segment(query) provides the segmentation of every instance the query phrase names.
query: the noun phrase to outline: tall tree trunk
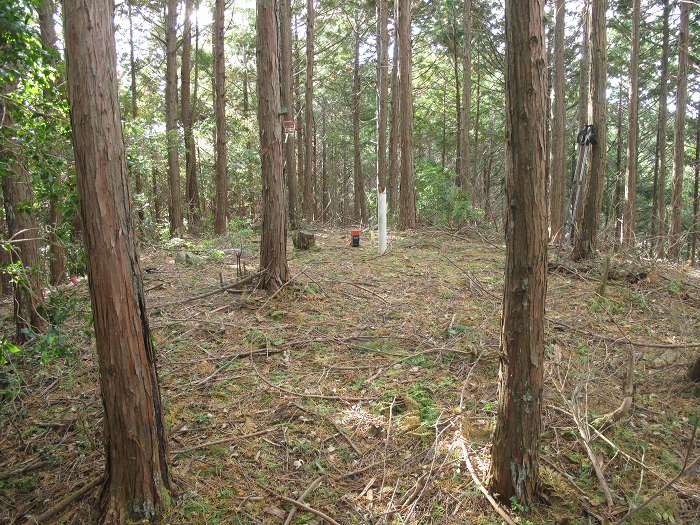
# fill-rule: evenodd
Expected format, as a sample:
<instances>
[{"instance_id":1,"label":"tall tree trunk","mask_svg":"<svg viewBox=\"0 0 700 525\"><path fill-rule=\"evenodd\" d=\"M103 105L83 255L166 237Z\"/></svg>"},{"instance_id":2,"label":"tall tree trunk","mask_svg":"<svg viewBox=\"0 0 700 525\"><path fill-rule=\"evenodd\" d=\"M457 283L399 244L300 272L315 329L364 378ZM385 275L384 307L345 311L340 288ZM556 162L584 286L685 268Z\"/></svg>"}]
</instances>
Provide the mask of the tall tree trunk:
<instances>
[{"instance_id":1,"label":"tall tree trunk","mask_svg":"<svg viewBox=\"0 0 700 525\"><path fill-rule=\"evenodd\" d=\"M699 216L699 197L698 192L699 188L700 166L700 114L696 118L696 134L695 157L693 193L693 215L692 226L690 236L690 261L691 267L694 267L696 262L696 244L700 217Z\"/></svg>"},{"instance_id":2,"label":"tall tree trunk","mask_svg":"<svg viewBox=\"0 0 700 525\"><path fill-rule=\"evenodd\" d=\"M630 57L630 80L629 103L629 116L627 146L627 166L625 182L625 193L623 223L623 244L629 247L634 244L636 213L637 158L637 144L639 97L639 66L640 30L640 0L633 0L632 9L632 45Z\"/></svg>"},{"instance_id":3,"label":"tall tree trunk","mask_svg":"<svg viewBox=\"0 0 700 525\"><path fill-rule=\"evenodd\" d=\"M58 285L65 281L66 277L65 260L65 249L57 231L63 219L60 209L59 195L55 188L49 187L49 233L48 231L50 278L52 285ZM40 32L43 47L50 52L58 54L54 17L55 13L55 5L53 0L42 0L39 9ZM61 186L63 177L59 176L54 186ZM57 88L61 89L62 79L59 79ZM54 148L53 155L59 155L57 148ZM47 92L47 96L51 95Z\"/></svg>"},{"instance_id":4,"label":"tall tree trunk","mask_svg":"<svg viewBox=\"0 0 700 525\"><path fill-rule=\"evenodd\" d=\"M481 71L480 69L475 73L477 74L476 85L476 110L474 126L474 134L473 159L472 166L474 175L473 176L475 181L474 185L477 186L477 181L479 170L479 163L480 155L479 150L480 130L479 130L481 123L481 91L480 87L481 83ZM482 200L481 204L484 208L485 189L483 178L482 177L481 185L481 189L483 189L484 193L481 194Z\"/></svg>"},{"instance_id":5,"label":"tall tree trunk","mask_svg":"<svg viewBox=\"0 0 700 525\"><path fill-rule=\"evenodd\" d=\"M301 95L301 75L297 74L294 77L295 101L295 112L297 116L297 138L296 143L298 182L298 196L295 204L299 211L299 218L304 217L304 206L303 202L305 187L305 160L304 156L305 144L303 109L303 98ZM295 15L294 48L296 70L300 71L303 64L298 35L299 29L299 25L297 17Z\"/></svg>"},{"instance_id":6,"label":"tall tree trunk","mask_svg":"<svg viewBox=\"0 0 700 525\"><path fill-rule=\"evenodd\" d=\"M401 109L400 118L401 169L399 217L398 229L403 230L416 228L416 203L413 140L413 113L412 80L411 6L412 0L398 0L398 28L400 105Z\"/></svg>"},{"instance_id":7,"label":"tall tree trunk","mask_svg":"<svg viewBox=\"0 0 700 525\"><path fill-rule=\"evenodd\" d=\"M314 217L314 210L315 206L313 188L315 158L313 149L314 137L313 91L314 47L314 33L315 15L314 0L306 0L307 15L306 32L306 72L305 95L305 143L303 209L306 221L312 221Z\"/></svg>"},{"instance_id":8,"label":"tall tree trunk","mask_svg":"<svg viewBox=\"0 0 700 525\"><path fill-rule=\"evenodd\" d=\"M602 193L605 178L607 153L607 102L606 98L607 76L606 0L591 0L590 50L591 54L591 87L590 91L591 107L591 124L595 126L596 143L592 145L590 174L586 193L582 195L583 216L579 227L576 232L572 257L575 261L591 256L594 252L601 207Z\"/></svg>"},{"instance_id":9,"label":"tall tree trunk","mask_svg":"<svg viewBox=\"0 0 700 525\"><path fill-rule=\"evenodd\" d=\"M463 77L461 113L461 128L459 138L461 158L460 171L459 177L462 181L462 188L466 188L471 187L472 198L475 198L476 188L476 183L470 179L470 170L471 162L469 138L471 101L471 33L472 19L471 12L472 0L463 0L463 30L464 34L463 55Z\"/></svg>"},{"instance_id":10,"label":"tall tree trunk","mask_svg":"<svg viewBox=\"0 0 700 525\"><path fill-rule=\"evenodd\" d=\"M389 44L388 27L388 6L386 0L377 0L377 171L377 214L379 238L379 254L383 254L386 249L387 221L387 161L386 157L387 151L387 119L388 79L388 48Z\"/></svg>"},{"instance_id":11,"label":"tall tree trunk","mask_svg":"<svg viewBox=\"0 0 700 525\"><path fill-rule=\"evenodd\" d=\"M0 152L5 164L4 172L0 179L4 199L5 215L11 247L11 261L21 263L23 271L21 278L13 281L14 301L14 317L16 328L16 340L19 345L31 338L32 332L39 332L45 329L46 323L40 312L43 302L42 264L38 237L40 231L38 223L32 212L33 195L31 179L12 143L11 134L14 127L13 108L6 105L0 99L0 114L3 118L0 122Z\"/></svg>"},{"instance_id":12,"label":"tall tree trunk","mask_svg":"<svg viewBox=\"0 0 700 525\"><path fill-rule=\"evenodd\" d=\"M670 5L669 0L663 0L662 56L661 71L661 76L659 84L659 104L657 126L657 136L655 156L658 160L658 170L656 190L656 198L655 219L656 227L656 256L660 258L664 256L665 248L665 213L666 209L665 200L665 193L667 169L666 154L666 146L668 111L667 99L668 89L668 70L670 50L669 39L669 27Z\"/></svg>"},{"instance_id":13,"label":"tall tree trunk","mask_svg":"<svg viewBox=\"0 0 700 525\"><path fill-rule=\"evenodd\" d=\"M260 267L264 271L263 286L272 293L289 280L289 275L286 254L286 217L284 191L281 128L280 115L280 98L276 0L257 0L256 24L257 32L257 79L258 113L262 183L263 216Z\"/></svg>"},{"instance_id":14,"label":"tall tree trunk","mask_svg":"<svg viewBox=\"0 0 700 525\"><path fill-rule=\"evenodd\" d=\"M364 178L362 168L362 158L360 136L360 117L359 119L361 87L360 83L359 50L360 44L358 22L356 19L353 30L353 70L352 93L352 113L353 135L354 157L354 168L353 172L354 182L354 220L366 225L368 222L368 216L364 183Z\"/></svg>"},{"instance_id":15,"label":"tall tree trunk","mask_svg":"<svg viewBox=\"0 0 700 525\"><path fill-rule=\"evenodd\" d=\"M490 478L491 488L506 502L515 497L520 503L529 504L535 500L538 489L539 448L544 362L544 319L546 283L547 248L545 182L545 137L546 85L543 0L506 0L506 77L507 95L506 209L506 264L501 339L501 360L499 376L499 407L493 439Z\"/></svg>"},{"instance_id":16,"label":"tall tree trunk","mask_svg":"<svg viewBox=\"0 0 700 525\"><path fill-rule=\"evenodd\" d=\"M177 14L178 0L167 0L166 27L166 52L167 56L166 65L166 125L168 160L169 214L170 231L171 235L176 236L180 234L182 229L182 220L178 147L177 112Z\"/></svg>"},{"instance_id":17,"label":"tall tree trunk","mask_svg":"<svg viewBox=\"0 0 700 525\"><path fill-rule=\"evenodd\" d=\"M673 180L672 187L670 224L668 238L668 254L670 258L678 258L680 250L681 232L681 213L683 206L683 182L684 168L685 122L687 99L688 61L689 2L680 2L680 21L678 45L678 69L676 107L674 134Z\"/></svg>"},{"instance_id":18,"label":"tall tree trunk","mask_svg":"<svg viewBox=\"0 0 700 525\"><path fill-rule=\"evenodd\" d=\"M577 113L578 117L579 128L576 133L588 123L589 113L588 115L589 98L591 63L590 34L591 30L590 25L590 13L592 0L584 0L584 8L581 14L582 34L581 48L582 52L579 79L579 93Z\"/></svg>"},{"instance_id":19,"label":"tall tree trunk","mask_svg":"<svg viewBox=\"0 0 700 525\"><path fill-rule=\"evenodd\" d=\"M281 0L279 5L280 15L279 19L280 31L280 70L281 92L281 105L285 118L294 121L293 75L292 58L292 21L291 0ZM297 195L297 179L295 149L295 133L288 133L284 139L284 168L287 187L288 201L287 205L290 229L297 229L296 205Z\"/></svg>"},{"instance_id":20,"label":"tall tree trunk","mask_svg":"<svg viewBox=\"0 0 700 525\"><path fill-rule=\"evenodd\" d=\"M554 68L554 92L552 142L552 166L550 174L550 189L549 193L550 203L550 239L557 244L563 240L564 213L565 169L565 138L566 134L565 121L566 104L565 95L565 66L564 62L565 46L565 0L555 0L555 7Z\"/></svg>"},{"instance_id":21,"label":"tall tree trunk","mask_svg":"<svg viewBox=\"0 0 700 525\"><path fill-rule=\"evenodd\" d=\"M13 289L9 274L5 270L11 263L11 252L0 245L0 295L8 296L13 293ZM10 237L10 236L5 219L2 219L3 229L0 234L4 240ZM0 184L0 190L2 187Z\"/></svg>"},{"instance_id":22,"label":"tall tree trunk","mask_svg":"<svg viewBox=\"0 0 700 525\"><path fill-rule=\"evenodd\" d=\"M216 129L215 184L216 188L215 233L221 235L227 231L227 214L228 192L227 167L225 107L225 70L224 47L224 0L216 0L214 16L214 74Z\"/></svg>"},{"instance_id":23,"label":"tall tree trunk","mask_svg":"<svg viewBox=\"0 0 700 525\"><path fill-rule=\"evenodd\" d=\"M399 95L398 68L399 57L398 52L397 23L398 17L394 16L394 37L392 63L391 86L391 117L389 139L389 168L387 186L387 193L389 213L396 215L399 191L398 184L400 166L399 147L400 138L399 133L400 120ZM398 1L394 3L398 10Z\"/></svg>"},{"instance_id":24,"label":"tall tree trunk","mask_svg":"<svg viewBox=\"0 0 700 525\"><path fill-rule=\"evenodd\" d=\"M155 223L159 223L161 218L161 214L160 195L158 191L157 180L158 175L156 166L154 164L151 169L151 178L153 198L153 219Z\"/></svg>"},{"instance_id":25,"label":"tall tree trunk","mask_svg":"<svg viewBox=\"0 0 700 525\"><path fill-rule=\"evenodd\" d=\"M329 219L329 205L330 203L328 189L329 189L328 180L328 157L327 152L328 146L326 124L326 109L322 108L321 118L322 120L322 124L321 159L321 211L320 215L321 219L325 224Z\"/></svg>"},{"instance_id":26,"label":"tall tree trunk","mask_svg":"<svg viewBox=\"0 0 700 525\"><path fill-rule=\"evenodd\" d=\"M613 213L615 225L615 247L619 245L622 239L623 215L622 201L623 187L622 158L623 139L622 132L622 116L623 94L622 83L620 83L617 113L617 137L616 160L616 175L613 202Z\"/></svg>"},{"instance_id":27,"label":"tall tree trunk","mask_svg":"<svg viewBox=\"0 0 700 525\"><path fill-rule=\"evenodd\" d=\"M132 6L133 0L128 0L127 2L129 29L130 65L130 82L131 104L131 118L135 121L138 117L138 104L136 74L136 66L134 44L133 27ZM135 182L135 193L140 196L143 192L143 188L142 173L138 166L134 168ZM138 217L141 224L145 217L142 203L138 205Z\"/></svg>"},{"instance_id":28,"label":"tall tree trunk","mask_svg":"<svg viewBox=\"0 0 700 525\"><path fill-rule=\"evenodd\" d=\"M193 131L193 120L190 89L192 37L191 20L193 5L193 0L185 0L185 15L183 33L181 75L181 114L183 126L185 150L186 170L186 197L189 228L193 231L197 231L200 226L199 196L198 192L196 158L196 149Z\"/></svg>"},{"instance_id":29,"label":"tall tree trunk","mask_svg":"<svg viewBox=\"0 0 700 525\"><path fill-rule=\"evenodd\" d=\"M167 451L154 349L151 341L141 275L129 207L127 170L119 110L115 45L111 0L65 0L65 27L71 118L87 260L104 414L103 433L106 461L106 474L101 497L101 523L119 523L156 520L168 500L170 485L167 461Z\"/></svg>"},{"instance_id":30,"label":"tall tree trunk","mask_svg":"<svg viewBox=\"0 0 700 525\"><path fill-rule=\"evenodd\" d=\"M459 69L459 64L460 60L459 53L459 46L457 40L457 32L456 17L453 17L452 24L452 36L453 66L455 89L455 106L456 124L455 145L456 149L455 162L456 183L457 187L466 190L467 181L463 176L462 164L463 146L462 121L463 117L462 106L462 99L460 86Z\"/></svg>"}]
</instances>

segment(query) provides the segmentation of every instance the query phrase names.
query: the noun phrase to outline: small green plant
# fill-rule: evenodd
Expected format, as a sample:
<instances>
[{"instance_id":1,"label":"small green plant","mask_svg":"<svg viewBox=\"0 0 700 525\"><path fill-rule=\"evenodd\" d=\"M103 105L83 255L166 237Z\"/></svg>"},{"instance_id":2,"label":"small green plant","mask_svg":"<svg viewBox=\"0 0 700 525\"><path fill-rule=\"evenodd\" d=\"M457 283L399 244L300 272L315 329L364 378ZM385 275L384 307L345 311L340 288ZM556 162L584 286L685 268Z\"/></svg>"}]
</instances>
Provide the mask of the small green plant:
<instances>
[{"instance_id":1,"label":"small green plant","mask_svg":"<svg viewBox=\"0 0 700 525\"><path fill-rule=\"evenodd\" d=\"M438 409L431 398L430 393L423 382L412 384L408 391L408 395L420 405L419 411L421 423L427 426L434 426L439 415Z\"/></svg>"}]
</instances>

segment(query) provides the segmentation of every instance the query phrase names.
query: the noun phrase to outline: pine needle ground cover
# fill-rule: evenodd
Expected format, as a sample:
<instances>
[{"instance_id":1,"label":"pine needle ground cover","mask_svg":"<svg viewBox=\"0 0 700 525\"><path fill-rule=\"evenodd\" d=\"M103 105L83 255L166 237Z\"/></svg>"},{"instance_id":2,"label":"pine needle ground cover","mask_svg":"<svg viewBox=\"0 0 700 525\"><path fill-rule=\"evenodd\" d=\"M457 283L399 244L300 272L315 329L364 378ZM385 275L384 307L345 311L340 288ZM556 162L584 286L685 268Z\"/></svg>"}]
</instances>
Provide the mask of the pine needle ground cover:
<instances>
[{"instance_id":1,"label":"pine needle ground cover","mask_svg":"<svg viewBox=\"0 0 700 525\"><path fill-rule=\"evenodd\" d=\"M346 230L316 230L316 249L295 252L289 243L291 282L271 297L251 286L225 287L239 280L237 258L225 249L242 246L241 267L256 272L258 239L250 233L232 241L194 239L143 248L141 262L168 430L171 464L176 491L164 522L178 524L332 523L355 524L502 523L479 490L465 462L465 450L477 478L485 481L489 463L489 446L496 413L504 249L501 242L471 231L456 234L427 229L391 238L389 253L379 258L371 240L363 237L361 248L351 248ZM698 412L698 389L685 379L686 367L695 358L700 330L700 277L683 268L612 258L605 287L601 287L602 260L576 266L555 252L551 253L547 307L541 503L530 509L513 500L503 507L515 523L590 523L622 520L630 507L647 503L626 522L638 524L697 523L700 518L700 469L696 463L675 479L681 469L700 454L696 440L688 451ZM44 515L48 523L90 523L103 465L100 397L87 285L83 282L52 294L49 309L54 327L27 349L7 355L0 378L0 523ZM634 359L633 404L620 419L607 418L623 401L630 350ZM3 332L11 333L11 302L2 303ZM588 450L595 456L612 500L608 501Z\"/></svg>"}]
</instances>

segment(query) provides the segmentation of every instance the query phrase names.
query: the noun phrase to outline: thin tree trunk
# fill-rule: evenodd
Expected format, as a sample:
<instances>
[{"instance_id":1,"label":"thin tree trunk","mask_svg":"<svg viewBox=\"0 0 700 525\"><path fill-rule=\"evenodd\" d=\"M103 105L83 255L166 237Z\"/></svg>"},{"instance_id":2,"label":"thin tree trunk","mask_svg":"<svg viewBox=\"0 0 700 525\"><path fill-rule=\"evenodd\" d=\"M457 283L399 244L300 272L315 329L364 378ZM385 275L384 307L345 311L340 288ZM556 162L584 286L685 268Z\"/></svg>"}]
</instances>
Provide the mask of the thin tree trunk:
<instances>
[{"instance_id":1,"label":"thin tree trunk","mask_svg":"<svg viewBox=\"0 0 700 525\"><path fill-rule=\"evenodd\" d=\"M321 160L321 219L325 224L329 219L329 209L328 176L328 157L327 152L328 146L326 124L326 112L325 108L322 108L321 119L322 117L322 125Z\"/></svg>"},{"instance_id":2,"label":"thin tree trunk","mask_svg":"<svg viewBox=\"0 0 700 525\"><path fill-rule=\"evenodd\" d=\"M491 455L490 486L505 503L514 497L522 504L531 504L536 498L539 482L539 451L544 363L544 322L547 252L545 181L545 139L546 84L543 0L526 1L506 0L506 82L507 90L506 209L506 269L504 291L498 399L499 403Z\"/></svg>"},{"instance_id":3,"label":"thin tree trunk","mask_svg":"<svg viewBox=\"0 0 700 525\"><path fill-rule=\"evenodd\" d=\"M479 154L479 143L480 137L479 128L481 124L481 71L480 69L475 73L477 74L476 85L476 110L474 126L473 166L474 179L475 181L474 185L477 186L476 180L478 179L480 152ZM485 198L485 190L484 181L482 180L481 182L484 194L481 196ZM485 206L483 200L480 205Z\"/></svg>"},{"instance_id":4,"label":"thin tree trunk","mask_svg":"<svg viewBox=\"0 0 700 525\"><path fill-rule=\"evenodd\" d=\"M192 35L191 24L191 18L193 6L193 0L185 0L185 16L183 33L181 75L181 110L184 136L186 167L186 192L187 212L190 230L199 231L201 221L197 178L196 155L196 148L194 139L191 95L190 90Z\"/></svg>"},{"instance_id":5,"label":"thin tree trunk","mask_svg":"<svg viewBox=\"0 0 700 525\"><path fill-rule=\"evenodd\" d=\"M461 115L461 127L459 139L461 154L460 174L459 176L462 181L462 187L467 188L471 186L472 197L475 198L476 186L475 181L470 180L470 170L471 162L469 138L471 101L471 35L472 27L471 14L472 0L463 0L463 30L464 34L463 55L463 77Z\"/></svg>"},{"instance_id":6,"label":"thin tree trunk","mask_svg":"<svg viewBox=\"0 0 700 525\"><path fill-rule=\"evenodd\" d=\"M138 117L137 89L136 74L136 68L133 31L132 5L133 1L128 0L127 3L128 12L129 32L130 60L130 82L131 104L131 118L135 121ZM135 182L135 193L140 196L143 192L143 188L142 173L138 166L134 168ZM145 217L143 205L140 203L138 207L138 217L141 224Z\"/></svg>"},{"instance_id":7,"label":"thin tree trunk","mask_svg":"<svg viewBox=\"0 0 700 525\"><path fill-rule=\"evenodd\" d=\"M401 169L400 192L399 220L398 229L403 230L416 228L416 206L413 137L412 63L411 20L411 0L398 0L399 83L401 112L400 117Z\"/></svg>"},{"instance_id":8,"label":"thin tree trunk","mask_svg":"<svg viewBox=\"0 0 700 525\"><path fill-rule=\"evenodd\" d=\"M292 37L291 0L281 0L279 5L280 15L279 21L280 27L280 68L281 90L281 105L285 118L294 121L293 75L292 58ZM284 137L285 179L287 184L288 200L287 205L290 229L297 229L296 205L297 195L297 179L295 149L295 133L289 133Z\"/></svg>"},{"instance_id":9,"label":"thin tree trunk","mask_svg":"<svg viewBox=\"0 0 700 525\"><path fill-rule=\"evenodd\" d=\"M637 175L637 137L639 98L639 66L640 30L640 0L633 0L632 9L632 45L630 57L629 119L627 145L627 166L625 182L625 193L623 223L623 244L628 247L633 246L635 238Z\"/></svg>"},{"instance_id":10,"label":"thin tree trunk","mask_svg":"<svg viewBox=\"0 0 700 525\"><path fill-rule=\"evenodd\" d=\"M550 174L550 189L549 193L550 201L550 239L555 243L559 243L563 240L564 222L565 160L566 137L565 118L566 107L565 92L565 66L564 62L565 44L565 0L555 0L555 7L554 68L554 92L552 142L552 166Z\"/></svg>"},{"instance_id":11,"label":"thin tree trunk","mask_svg":"<svg viewBox=\"0 0 700 525\"><path fill-rule=\"evenodd\" d=\"M460 86L459 69L459 64L460 60L459 53L459 46L457 40L457 36L456 15L452 21L452 36L453 66L455 89L455 108L456 122L455 145L456 149L455 162L456 183L457 187L466 190L467 181L464 177L464 173L462 169L463 144L462 123L463 116L462 107L462 99Z\"/></svg>"},{"instance_id":12,"label":"thin tree trunk","mask_svg":"<svg viewBox=\"0 0 700 525\"><path fill-rule=\"evenodd\" d=\"M666 146L668 111L667 99L668 89L668 70L670 50L669 37L669 27L670 5L669 0L663 0L662 58L661 67L661 76L659 84L659 104L657 126L657 138L655 155L658 160L658 177L656 189L656 206L655 210L656 218L656 256L660 258L664 256L665 250L665 213L666 209L665 200L665 193L667 169L666 154Z\"/></svg>"},{"instance_id":13,"label":"thin tree trunk","mask_svg":"<svg viewBox=\"0 0 700 525\"><path fill-rule=\"evenodd\" d=\"M391 87L391 117L389 139L389 169L387 185L387 193L389 213L396 215L399 191L398 184L400 164L399 141L400 143L400 123L399 119L400 113L399 103L400 105L398 74L398 65L399 59L398 50L397 23L398 17L394 16L394 40L392 62ZM396 9L398 9L398 2L395 2Z\"/></svg>"},{"instance_id":14,"label":"thin tree trunk","mask_svg":"<svg viewBox=\"0 0 700 525\"><path fill-rule=\"evenodd\" d=\"M91 297L104 412L103 439L105 446L106 474L101 496L100 523L156 521L169 498L170 484L167 461L167 448L154 350L150 336L141 275L130 215L126 163L119 110L114 32L111 0L65 0L65 29L72 130L87 256L88 275Z\"/></svg>"},{"instance_id":15,"label":"thin tree trunk","mask_svg":"<svg viewBox=\"0 0 700 525\"><path fill-rule=\"evenodd\" d=\"M622 83L620 83L619 96L618 95L617 128L616 168L615 174L616 174L613 202L613 213L615 225L615 247L619 245L622 239L623 213L622 204L623 184L622 161L623 138L622 133L622 114L623 94Z\"/></svg>"},{"instance_id":16,"label":"thin tree trunk","mask_svg":"<svg viewBox=\"0 0 700 525\"><path fill-rule=\"evenodd\" d=\"M387 113L388 85L388 48L389 44L388 29L388 6L386 0L377 0L377 171L377 188L377 215L379 238L379 255L383 254L386 249L387 239L387 174Z\"/></svg>"},{"instance_id":17,"label":"thin tree trunk","mask_svg":"<svg viewBox=\"0 0 700 525\"><path fill-rule=\"evenodd\" d=\"M687 101L688 62L689 2L680 2L680 21L678 45L679 50L676 107L674 139L673 178L671 201L671 210L670 225L668 237L668 254L670 258L678 258L680 250L681 232L681 212L684 204L683 199L684 154L685 138L685 121Z\"/></svg>"},{"instance_id":18,"label":"thin tree trunk","mask_svg":"<svg viewBox=\"0 0 700 525\"><path fill-rule=\"evenodd\" d=\"M0 295L10 295L13 293L13 289L9 274L5 270L11 263L11 255L10 251L4 249L4 247L0 244ZM0 233L5 240L10 237L6 221L3 216L3 229ZM2 187L0 184L0 190Z\"/></svg>"},{"instance_id":19,"label":"thin tree trunk","mask_svg":"<svg viewBox=\"0 0 700 525\"><path fill-rule=\"evenodd\" d=\"M577 114L578 112L579 129L574 131L577 133L588 123L589 113L588 115L591 63L590 34L590 13L592 0L583 0L584 4L584 8L581 14L582 22L582 39L581 43L582 53L579 80L579 93Z\"/></svg>"},{"instance_id":20,"label":"thin tree trunk","mask_svg":"<svg viewBox=\"0 0 700 525\"><path fill-rule=\"evenodd\" d=\"M353 217L355 221L366 225L368 222L368 216L364 183L364 178L362 168L362 158L360 138L360 125L359 112L361 89L360 80L359 57L359 47L360 47L358 22L356 19L353 31L353 70L352 93L352 114L353 136L354 158L354 167L353 171L354 189L353 195L354 199Z\"/></svg>"},{"instance_id":21,"label":"thin tree trunk","mask_svg":"<svg viewBox=\"0 0 700 525\"><path fill-rule=\"evenodd\" d=\"M313 188L315 158L313 150L314 135L313 90L314 48L314 33L315 15L314 0L306 0L307 15L306 34L306 72L305 95L305 142L303 208L304 214L307 221L312 221L314 218L314 210L315 206Z\"/></svg>"},{"instance_id":22,"label":"thin tree trunk","mask_svg":"<svg viewBox=\"0 0 700 525\"><path fill-rule=\"evenodd\" d=\"M65 260L65 249L57 231L63 219L60 209L59 192L53 187L49 187L49 233L48 231L50 279L52 285L58 285L65 281L66 277ZM54 18L55 12L55 5L53 0L43 0L39 8L40 33L43 47L50 52L58 54L57 41ZM53 184L58 187L62 186L64 177L59 174L57 181ZM59 77L56 88L60 88L63 80ZM53 148L53 154L58 155L58 148ZM51 96L47 90L46 95Z\"/></svg>"},{"instance_id":23,"label":"thin tree trunk","mask_svg":"<svg viewBox=\"0 0 700 525\"><path fill-rule=\"evenodd\" d=\"M215 233L221 235L227 231L227 214L228 192L226 138L225 101L225 68L224 45L224 0L216 0L214 16L214 36L213 40L214 50L214 76L216 128L215 184L216 188Z\"/></svg>"},{"instance_id":24,"label":"thin tree trunk","mask_svg":"<svg viewBox=\"0 0 700 525\"><path fill-rule=\"evenodd\" d=\"M260 268L264 271L263 286L272 293L289 280L289 275L286 254L286 214L285 209L280 111L280 98L276 0L257 0L256 20L257 36L257 79L258 113L262 182L263 218L260 263Z\"/></svg>"},{"instance_id":25,"label":"thin tree trunk","mask_svg":"<svg viewBox=\"0 0 700 525\"><path fill-rule=\"evenodd\" d=\"M696 118L696 135L695 158L693 196L693 218L690 236L690 259L691 267L694 267L696 262L696 244L700 217L699 216L699 197L698 192L699 188L700 166L700 114Z\"/></svg>"},{"instance_id":26,"label":"thin tree trunk","mask_svg":"<svg viewBox=\"0 0 700 525\"><path fill-rule=\"evenodd\" d=\"M177 14L178 0L167 0L166 27L166 125L168 160L169 214L170 231L171 235L176 236L180 234L182 227L179 162L178 151L177 106Z\"/></svg>"},{"instance_id":27,"label":"thin tree trunk","mask_svg":"<svg viewBox=\"0 0 700 525\"><path fill-rule=\"evenodd\" d=\"M595 126L596 143L592 145L590 173L586 192L582 196L583 215L580 225L576 232L572 257L575 261L589 257L594 253L601 207L602 193L605 177L607 153L607 103L606 99L607 75L606 0L591 0L590 50L591 54L591 88L590 92L591 108L591 124Z\"/></svg>"},{"instance_id":28,"label":"thin tree trunk","mask_svg":"<svg viewBox=\"0 0 700 525\"><path fill-rule=\"evenodd\" d=\"M33 200L31 177L25 168L20 157L13 147L10 135L15 124L12 116L13 108L6 105L0 99L0 129L3 139L0 143L0 152L5 164L4 172L0 179L4 196L5 215L11 247L11 261L20 263L23 271L22 278L16 280L13 284L14 297L13 310L16 329L16 340L19 345L31 338L33 332L39 332L45 329L46 323L40 312L43 304L42 264L40 254L39 238L40 230L36 217L31 213Z\"/></svg>"}]
</instances>

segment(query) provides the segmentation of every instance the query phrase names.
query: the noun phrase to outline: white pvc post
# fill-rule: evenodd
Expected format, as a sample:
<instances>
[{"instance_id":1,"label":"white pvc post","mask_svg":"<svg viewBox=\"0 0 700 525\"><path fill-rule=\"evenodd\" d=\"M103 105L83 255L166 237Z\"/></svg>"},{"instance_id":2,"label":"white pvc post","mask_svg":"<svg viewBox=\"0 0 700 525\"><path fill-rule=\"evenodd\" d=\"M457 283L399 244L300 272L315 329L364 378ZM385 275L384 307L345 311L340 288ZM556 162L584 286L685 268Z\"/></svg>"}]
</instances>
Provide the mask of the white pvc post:
<instances>
[{"instance_id":1,"label":"white pvc post","mask_svg":"<svg viewBox=\"0 0 700 525\"><path fill-rule=\"evenodd\" d=\"M387 247L387 201L386 190L381 191L378 187L377 193L378 199L377 198L378 206L378 232L379 236L378 251L379 255L383 255L386 251Z\"/></svg>"}]
</instances>

